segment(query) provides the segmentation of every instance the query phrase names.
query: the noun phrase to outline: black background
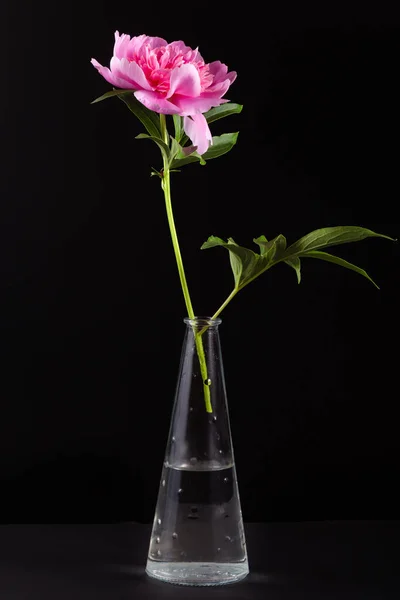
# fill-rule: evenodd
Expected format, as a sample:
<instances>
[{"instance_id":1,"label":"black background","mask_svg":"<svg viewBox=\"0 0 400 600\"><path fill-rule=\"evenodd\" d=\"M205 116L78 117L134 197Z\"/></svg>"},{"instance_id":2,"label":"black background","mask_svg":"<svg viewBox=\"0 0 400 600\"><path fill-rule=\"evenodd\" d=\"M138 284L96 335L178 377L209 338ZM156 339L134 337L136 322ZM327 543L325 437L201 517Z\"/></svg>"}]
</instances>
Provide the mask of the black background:
<instances>
[{"instance_id":1,"label":"black background","mask_svg":"<svg viewBox=\"0 0 400 600\"><path fill-rule=\"evenodd\" d=\"M204 166L190 165L172 179L176 223L196 314L212 314L230 292L233 280L225 250L198 250L209 234L232 238L250 248L254 236L284 234L290 243L315 228L344 224L360 225L394 237L399 235L398 205L400 21L393 5L339 4L268 3L262 14L254 1L235 8L226 2L176 3L99 2L39 3L6 0L1 3L2 82L0 242L1 407L0 432L1 518L3 522L152 521L178 368L185 313L158 180L149 177L150 166L159 167L159 154L151 144L133 139L143 128L116 98L94 106L89 102L111 88L89 63L93 56L106 65L111 57L114 31L160 36L198 46L207 63L218 58L239 74L227 97L245 106L241 114L214 124L213 134L240 130L239 142L231 153ZM303 260L303 281L298 287L294 271L281 264L243 290L225 310L220 328L243 513L245 521L398 517L398 377L399 244L375 239L337 248L337 254L366 269L382 288L378 292L366 279L334 265Z\"/></svg>"}]
</instances>

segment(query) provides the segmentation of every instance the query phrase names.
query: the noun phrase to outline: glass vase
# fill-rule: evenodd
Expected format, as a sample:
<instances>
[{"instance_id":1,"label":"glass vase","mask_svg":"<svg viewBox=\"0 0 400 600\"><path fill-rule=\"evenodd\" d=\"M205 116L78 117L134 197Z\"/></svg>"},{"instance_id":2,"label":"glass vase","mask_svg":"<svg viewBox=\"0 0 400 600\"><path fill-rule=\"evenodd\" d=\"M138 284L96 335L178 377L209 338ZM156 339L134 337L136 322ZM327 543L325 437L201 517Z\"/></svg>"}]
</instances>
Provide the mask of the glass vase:
<instances>
[{"instance_id":1,"label":"glass vase","mask_svg":"<svg viewBox=\"0 0 400 600\"><path fill-rule=\"evenodd\" d=\"M146 574L162 581L180 585L213 586L237 582L245 577L249 572L244 531L231 435L220 342L219 331L220 319L197 318L184 320L186 326L175 398L155 512L146 567ZM205 385L208 389L212 412L207 412L205 400ZM202 360L199 360L199 336L202 341Z\"/></svg>"}]
</instances>

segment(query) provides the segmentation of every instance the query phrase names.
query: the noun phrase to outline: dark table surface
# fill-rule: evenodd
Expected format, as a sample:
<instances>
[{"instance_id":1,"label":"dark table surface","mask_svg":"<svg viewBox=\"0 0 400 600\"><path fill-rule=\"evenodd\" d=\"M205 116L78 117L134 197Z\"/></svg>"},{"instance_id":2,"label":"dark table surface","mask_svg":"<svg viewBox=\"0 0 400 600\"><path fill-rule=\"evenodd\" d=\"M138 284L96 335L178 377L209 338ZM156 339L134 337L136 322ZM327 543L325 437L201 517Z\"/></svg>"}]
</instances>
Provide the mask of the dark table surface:
<instances>
[{"instance_id":1,"label":"dark table surface","mask_svg":"<svg viewBox=\"0 0 400 600\"><path fill-rule=\"evenodd\" d=\"M189 587L166 584L147 577L144 570L151 526L134 523L79 525L0 525L0 600L40 599L111 600L180 598L185 599L225 598L230 600L287 599L373 599L382 600L400 598L400 521L326 521L320 522L245 524L251 574L243 582L217 587Z\"/></svg>"}]
</instances>

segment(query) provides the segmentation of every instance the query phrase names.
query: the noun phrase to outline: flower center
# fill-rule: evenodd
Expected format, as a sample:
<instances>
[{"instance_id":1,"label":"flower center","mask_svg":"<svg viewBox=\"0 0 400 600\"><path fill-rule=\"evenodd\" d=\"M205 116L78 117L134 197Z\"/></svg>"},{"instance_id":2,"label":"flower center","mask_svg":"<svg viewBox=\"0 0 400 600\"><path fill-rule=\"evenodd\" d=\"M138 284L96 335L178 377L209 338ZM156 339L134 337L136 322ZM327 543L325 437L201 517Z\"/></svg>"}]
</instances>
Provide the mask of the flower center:
<instances>
[{"instance_id":1,"label":"flower center","mask_svg":"<svg viewBox=\"0 0 400 600\"><path fill-rule=\"evenodd\" d=\"M193 64L196 68L200 77L201 91L205 90L213 83L213 76L209 70L209 65L205 64L203 59L198 57L198 53L192 50L184 54L175 47L168 45L151 49L149 45L145 44L140 49L139 53L129 57L131 61L136 62L142 69L150 85L157 91L161 93L167 93L170 86L170 78L172 69L179 67L184 64Z\"/></svg>"}]
</instances>

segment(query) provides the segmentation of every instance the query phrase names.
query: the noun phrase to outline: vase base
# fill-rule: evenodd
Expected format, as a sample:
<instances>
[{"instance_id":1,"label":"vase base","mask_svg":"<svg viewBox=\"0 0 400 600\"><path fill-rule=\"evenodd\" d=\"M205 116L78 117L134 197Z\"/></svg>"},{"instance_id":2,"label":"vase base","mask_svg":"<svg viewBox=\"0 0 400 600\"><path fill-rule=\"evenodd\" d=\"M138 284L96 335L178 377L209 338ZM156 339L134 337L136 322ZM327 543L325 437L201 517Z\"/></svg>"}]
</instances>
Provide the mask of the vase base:
<instances>
[{"instance_id":1,"label":"vase base","mask_svg":"<svg viewBox=\"0 0 400 600\"><path fill-rule=\"evenodd\" d=\"M245 578L249 574L249 569L247 560L240 563L185 562L169 562L155 561L148 559L146 567L146 572L149 576L172 584L192 586L215 586L233 583L237 582Z\"/></svg>"}]
</instances>

